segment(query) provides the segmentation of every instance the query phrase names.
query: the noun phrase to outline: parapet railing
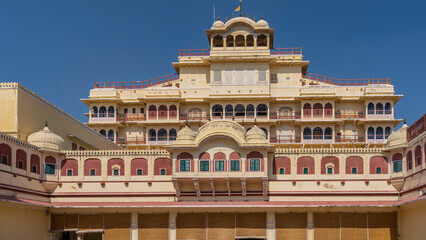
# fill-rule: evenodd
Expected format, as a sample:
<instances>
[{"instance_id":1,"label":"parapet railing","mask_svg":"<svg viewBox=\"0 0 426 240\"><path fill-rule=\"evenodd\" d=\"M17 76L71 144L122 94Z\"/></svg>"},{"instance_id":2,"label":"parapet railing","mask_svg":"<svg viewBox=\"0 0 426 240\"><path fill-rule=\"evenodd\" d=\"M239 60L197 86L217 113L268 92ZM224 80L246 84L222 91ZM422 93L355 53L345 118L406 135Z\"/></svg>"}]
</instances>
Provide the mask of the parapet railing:
<instances>
[{"instance_id":1,"label":"parapet railing","mask_svg":"<svg viewBox=\"0 0 426 240\"><path fill-rule=\"evenodd\" d=\"M192 57L190 56L197 57L210 56L210 49L182 49L180 50L179 51L179 56L182 57ZM296 48L278 48L270 49L270 54L273 55L301 55L302 53L302 48L298 47L294 47Z\"/></svg>"},{"instance_id":2,"label":"parapet railing","mask_svg":"<svg viewBox=\"0 0 426 240\"><path fill-rule=\"evenodd\" d=\"M296 48L275 48L270 50L270 54L273 55L301 55L302 53L302 48L298 47Z\"/></svg>"},{"instance_id":3,"label":"parapet railing","mask_svg":"<svg viewBox=\"0 0 426 240\"><path fill-rule=\"evenodd\" d=\"M424 114L421 118L408 128L407 133L407 140L410 141L422 133L426 130L426 114Z\"/></svg>"},{"instance_id":4,"label":"parapet railing","mask_svg":"<svg viewBox=\"0 0 426 240\"><path fill-rule=\"evenodd\" d=\"M167 83L171 83L171 82L179 79L179 75L175 73L176 74L171 74L146 80L138 81L129 81L107 82L95 82L94 84L94 88L106 88L125 89L134 89L151 87L152 86Z\"/></svg>"},{"instance_id":5,"label":"parapet railing","mask_svg":"<svg viewBox=\"0 0 426 240\"><path fill-rule=\"evenodd\" d=\"M301 77L308 79L323 83L335 85L340 86L365 86L371 84L390 84L390 78L365 79L340 79L312 73L308 73L304 75Z\"/></svg>"}]
</instances>

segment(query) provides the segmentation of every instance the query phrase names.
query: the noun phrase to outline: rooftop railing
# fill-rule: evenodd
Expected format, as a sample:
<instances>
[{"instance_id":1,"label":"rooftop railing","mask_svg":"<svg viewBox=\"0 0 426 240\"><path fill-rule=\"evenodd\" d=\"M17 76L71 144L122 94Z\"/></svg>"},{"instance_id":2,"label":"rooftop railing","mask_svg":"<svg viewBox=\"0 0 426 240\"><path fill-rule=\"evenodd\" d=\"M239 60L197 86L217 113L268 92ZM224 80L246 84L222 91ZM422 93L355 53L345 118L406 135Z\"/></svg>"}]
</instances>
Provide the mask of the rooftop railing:
<instances>
[{"instance_id":1,"label":"rooftop railing","mask_svg":"<svg viewBox=\"0 0 426 240\"><path fill-rule=\"evenodd\" d=\"M407 133L407 137L408 141L410 141L422 133L426 130L426 114L424 114L421 118L408 128Z\"/></svg>"},{"instance_id":2,"label":"rooftop railing","mask_svg":"<svg viewBox=\"0 0 426 240\"><path fill-rule=\"evenodd\" d=\"M180 50L179 51L179 56L210 56L210 49L182 49Z\"/></svg>"},{"instance_id":3,"label":"rooftop railing","mask_svg":"<svg viewBox=\"0 0 426 240\"><path fill-rule=\"evenodd\" d=\"M298 47L300 48L275 48L270 50L270 54L273 55L301 55L302 53L302 48Z\"/></svg>"},{"instance_id":4,"label":"rooftop railing","mask_svg":"<svg viewBox=\"0 0 426 240\"><path fill-rule=\"evenodd\" d=\"M94 85L95 88L106 88L125 89L132 89L145 88L160 84L166 83L170 83L171 82L179 79L179 75L175 73L176 74L171 74L151 79L140 81L130 81L108 82L95 82Z\"/></svg>"},{"instance_id":5,"label":"rooftop railing","mask_svg":"<svg viewBox=\"0 0 426 240\"><path fill-rule=\"evenodd\" d=\"M390 84L390 78L367 79L340 79L312 73L306 73L308 74L301 76L304 78L324 83L329 84L340 86L365 86L371 84Z\"/></svg>"}]
</instances>

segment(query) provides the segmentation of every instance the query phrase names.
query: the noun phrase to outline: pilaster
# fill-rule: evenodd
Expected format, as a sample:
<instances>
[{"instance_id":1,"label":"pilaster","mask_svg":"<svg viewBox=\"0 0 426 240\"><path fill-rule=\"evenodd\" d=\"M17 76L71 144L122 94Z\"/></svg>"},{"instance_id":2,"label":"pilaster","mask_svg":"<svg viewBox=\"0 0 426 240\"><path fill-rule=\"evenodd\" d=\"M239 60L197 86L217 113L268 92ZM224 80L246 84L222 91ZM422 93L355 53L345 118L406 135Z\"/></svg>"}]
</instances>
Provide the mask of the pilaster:
<instances>
[{"instance_id":1,"label":"pilaster","mask_svg":"<svg viewBox=\"0 0 426 240\"><path fill-rule=\"evenodd\" d=\"M169 240L176 240L176 226L177 212L169 212Z\"/></svg>"},{"instance_id":2,"label":"pilaster","mask_svg":"<svg viewBox=\"0 0 426 240\"><path fill-rule=\"evenodd\" d=\"M267 224L266 222L267 229L266 234L267 232L267 240L275 240L275 235L276 237L275 230L275 212L267 212L267 220L266 218Z\"/></svg>"},{"instance_id":3,"label":"pilaster","mask_svg":"<svg viewBox=\"0 0 426 240\"><path fill-rule=\"evenodd\" d=\"M138 240L138 213L136 212L132 212L131 215L131 240Z\"/></svg>"},{"instance_id":4,"label":"pilaster","mask_svg":"<svg viewBox=\"0 0 426 240\"><path fill-rule=\"evenodd\" d=\"M308 211L307 214L307 240L314 240L314 224L313 211Z\"/></svg>"}]
</instances>

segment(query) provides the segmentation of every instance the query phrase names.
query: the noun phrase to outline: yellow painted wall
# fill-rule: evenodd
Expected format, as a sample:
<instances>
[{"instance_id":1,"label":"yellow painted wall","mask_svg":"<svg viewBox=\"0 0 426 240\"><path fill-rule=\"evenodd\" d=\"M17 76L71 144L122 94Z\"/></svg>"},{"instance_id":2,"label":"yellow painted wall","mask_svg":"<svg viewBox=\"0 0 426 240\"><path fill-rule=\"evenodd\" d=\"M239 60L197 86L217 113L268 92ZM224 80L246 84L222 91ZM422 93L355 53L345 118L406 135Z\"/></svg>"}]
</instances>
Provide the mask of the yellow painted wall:
<instances>
[{"instance_id":1,"label":"yellow painted wall","mask_svg":"<svg viewBox=\"0 0 426 240\"><path fill-rule=\"evenodd\" d=\"M9 134L16 137L17 135L17 111L16 106L17 108L16 99L16 94L17 90L15 89L3 89L0 93L0 110L2 118L1 122L0 131Z\"/></svg>"},{"instance_id":2,"label":"yellow painted wall","mask_svg":"<svg viewBox=\"0 0 426 240\"><path fill-rule=\"evenodd\" d=\"M5 240L26 240L30 239L39 240L48 239L48 228L49 218L47 213L46 215L46 209L38 207L11 204L7 203L0 203L0 239Z\"/></svg>"},{"instance_id":3,"label":"yellow painted wall","mask_svg":"<svg viewBox=\"0 0 426 240\"><path fill-rule=\"evenodd\" d=\"M401 231L401 240L424 240L426 237L426 229L423 224L426 222L426 206L423 201L423 205L409 208L410 207L404 207L400 211L399 222Z\"/></svg>"}]
</instances>

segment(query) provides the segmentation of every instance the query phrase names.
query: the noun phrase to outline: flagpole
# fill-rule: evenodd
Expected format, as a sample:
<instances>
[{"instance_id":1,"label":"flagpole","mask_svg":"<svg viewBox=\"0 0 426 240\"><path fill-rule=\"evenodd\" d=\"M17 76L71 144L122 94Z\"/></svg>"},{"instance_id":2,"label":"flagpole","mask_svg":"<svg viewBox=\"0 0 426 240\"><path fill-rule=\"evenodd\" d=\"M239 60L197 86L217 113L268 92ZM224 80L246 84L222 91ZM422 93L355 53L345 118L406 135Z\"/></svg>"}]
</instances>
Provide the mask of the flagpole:
<instances>
[{"instance_id":1,"label":"flagpole","mask_svg":"<svg viewBox=\"0 0 426 240\"><path fill-rule=\"evenodd\" d=\"M239 15L241 18L242 14L242 0L240 0L240 13Z\"/></svg>"}]
</instances>

